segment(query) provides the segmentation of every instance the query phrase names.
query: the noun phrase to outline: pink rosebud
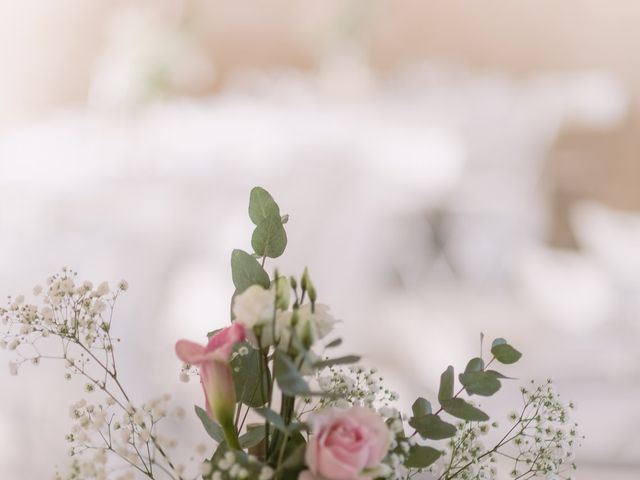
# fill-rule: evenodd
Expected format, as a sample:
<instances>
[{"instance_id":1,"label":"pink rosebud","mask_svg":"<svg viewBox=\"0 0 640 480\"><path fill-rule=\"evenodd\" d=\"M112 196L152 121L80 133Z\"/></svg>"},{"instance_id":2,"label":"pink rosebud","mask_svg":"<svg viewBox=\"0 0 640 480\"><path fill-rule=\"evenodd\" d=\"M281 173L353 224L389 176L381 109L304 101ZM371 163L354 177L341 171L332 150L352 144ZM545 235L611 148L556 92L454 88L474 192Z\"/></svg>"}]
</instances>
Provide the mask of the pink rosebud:
<instances>
[{"instance_id":1,"label":"pink rosebud","mask_svg":"<svg viewBox=\"0 0 640 480\"><path fill-rule=\"evenodd\" d=\"M236 399L235 390L231 368L229 364L229 359L233 348L236 343L244 341L246 337L244 327L239 324L235 323L212 336L206 346L201 345L187 340L178 341L175 348L177 356L184 362L198 367L205 396L206 410L209 415L220 423L223 428L226 437L228 432L231 436L231 430L235 431L234 418ZM231 439L227 438L229 446L233 448L235 442Z\"/></svg>"},{"instance_id":2,"label":"pink rosebud","mask_svg":"<svg viewBox=\"0 0 640 480\"><path fill-rule=\"evenodd\" d=\"M301 473L298 480L365 480L376 476L376 469L387 454L391 439L391 433L380 416L372 410L361 407L354 407L345 410L329 409L321 412L312 418L311 423L313 433L307 445L305 459L309 470Z\"/></svg>"}]
</instances>

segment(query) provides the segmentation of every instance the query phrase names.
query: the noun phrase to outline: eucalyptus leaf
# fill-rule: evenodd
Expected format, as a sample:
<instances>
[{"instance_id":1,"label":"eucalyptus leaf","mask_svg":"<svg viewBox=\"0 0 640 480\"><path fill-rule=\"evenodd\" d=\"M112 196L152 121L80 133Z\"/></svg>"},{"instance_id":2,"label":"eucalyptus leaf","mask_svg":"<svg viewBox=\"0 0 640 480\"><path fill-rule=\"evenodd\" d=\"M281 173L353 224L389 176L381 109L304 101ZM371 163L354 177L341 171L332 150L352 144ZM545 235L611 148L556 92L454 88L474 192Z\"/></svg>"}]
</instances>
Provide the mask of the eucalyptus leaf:
<instances>
[{"instance_id":1,"label":"eucalyptus leaf","mask_svg":"<svg viewBox=\"0 0 640 480\"><path fill-rule=\"evenodd\" d=\"M469 361L465 369L465 373L474 372L481 372L484 368L484 362L481 358L477 357L475 357Z\"/></svg>"},{"instance_id":2,"label":"eucalyptus leaf","mask_svg":"<svg viewBox=\"0 0 640 480\"><path fill-rule=\"evenodd\" d=\"M341 345L342 344L342 340L341 338L337 338L333 340L326 345L325 344L325 348L333 348Z\"/></svg>"},{"instance_id":3,"label":"eucalyptus leaf","mask_svg":"<svg viewBox=\"0 0 640 480\"><path fill-rule=\"evenodd\" d=\"M348 355L346 356L340 357L332 359L328 359L315 362L313 365L315 368L319 369L336 365L352 364L360 361L361 357L354 355Z\"/></svg>"},{"instance_id":4,"label":"eucalyptus leaf","mask_svg":"<svg viewBox=\"0 0 640 480\"><path fill-rule=\"evenodd\" d=\"M234 345L234 352L236 353L230 363L233 376L237 399L246 405L253 407L258 407L262 406L267 402L266 393L268 390L268 380L266 376L260 376L260 354L258 350L245 341ZM247 354L241 356L238 352L242 349L247 349Z\"/></svg>"},{"instance_id":5,"label":"eucalyptus leaf","mask_svg":"<svg viewBox=\"0 0 640 480\"><path fill-rule=\"evenodd\" d=\"M279 351L276 351L274 361L274 375L280 389L285 395L292 396L309 394L310 392L308 385L290 358Z\"/></svg>"},{"instance_id":6,"label":"eucalyptus leaf","mask_svg":"<svg viewBox=\"0 0 640 480\"><path fill-rule=\"evenodd\" d=\"M485 421L489 420L489 416L485 413L462 399L458 398L452 398L445 401L442 404L444 411L455 417L469 421Z\"/></svg>"},{"instance_id":7,"label":"eucalyptus leaf","mask_svg":"<svg viewBox=\"0 0 640 480\"><path fill-rule=\"evenodd\" d=\"M435 462L442 454L442 452L431 447L418 445L414 445L410 447L409 454L405 462L405 466L409 468L426 468Z\"/></svg>"},{"instance_id":8,"label":"eucalyptus leaf","mask_svg":"<svg viewBox=\"0 0 640 480\"><path fill-rule=\"evenodd\" d=\"M295 446L290 454L285 456L284 460L280 466L280 469L284 470L297 469L303 469L305 466L305 458L306 444L300 443Z\"/></svg>"},{"instance_id":9,"label":"eucalyptus leaf","mask_svg":"<svg viewBox=\"0 0 640 480\"><path fill-rule=\"evenodd\" d=\"M264 188L257 186L252 189L250 193L249 210L249 216L252 222L256 225L258 225L267 218L278 217L276 218L281 219L279 207L273 198Z\"/></svg>"},{"instance_id":10,"label":"eucalyptus leaf","mask_svg":"<svg viewBox=\"0 0 640 480\"><path fill-rule=\"evenodd\" d=\"M416 417L424 415L432 414L432 408L431 403L427 400L421 397L417 398L412 405L412 411L414 416Z\"/></svg>"},{"instance_id":11,"label":"eucalyptus leaf","mask_svg":"<svg viewBox=\"0 0 640 480\"><path fill-rule=\"evenodd\" d=\"M507 364L512 364L517 362L521 358L522 354L506 342L506 340L502 338L497 338L499 339L494 340L492 344L491 352L494 356L500 363Z\"/></svg>"},{"instance_id":12,"label":"eucalyptus leaf","mask_svg":"<svg viewBox=\"0 0 640 480\"><path fill-rule=\"evenodd\" d=\"M513 378L514 377L509 377L502 374L501 373L494 370L486 370L485 373L493 376L499 379L508 379L512 380Z\"/></svg>"},{"instance_id":13,"label":"eucalyptus leaf","mask_svg":"<svg viewBox=\"0 0 640 480\"><path fill-rule=\"evenodd\" d=\"M246 433L245 433L239 437L239 441L242 448L251 448L257 445L264 439L266 434L264 425L256 425L248 428Z\"/></svg>"},{"instance_id":14,"label":"eucalyptus leaf","mask_svg":"<svg viewBox=\"0 0 640 480\"><path fill-rule=\"evenodd\" d=\"M283 432L284 433L288 433L288 430L284 420L280 415L273 410L266 408L259 408L255 409L256 414L257 413L270 423L273 427Z\"/></svg>"},{"instance_id":15,"label":"eucalyptus leaf","mask_svg":"<svg viewBox=\"0 0 640 480\"><path fill-rule=\"evenodd\" d=\"M195 406L195 412L202 424L205 430L210 437L217 442L220 443L224 441L224 434L222 428L218 423L211 419L204 409L198 406Z\"/></svg>"},{"instance_id":16,"label":"eucalyptus leaf","mask_svg":"<svg viewBox=\"0 0 640 480\"><path fill-rule=\"evenodd\" d=\"M441 374L440 386L438 395L438 399L441 404L445 401L452 398L454 394L454 370L452 366L450 366Z\"/></svg>"},{"instance_id":17,"label":"eucalyptus leaf","mask_svg":"<svg viewBox=\"0 0 640 480\"><path fill-rule=\"evenodd\" d=\"M266 289L270 287L270 280L269 276L255 257L240 249L236 249L232 251L231 259L232 279L237 293L241 293L249 287L253 285L259 285Z\"/></svg>"},{"instance_id":18,"label":"eucalyptus leaf","mask_svg":"<svg viewBox=\"0 0 640 480\"><path fill-rule=\"evenodd\" d=\"M455 435L457 430L455 426L440 419L439 415L427 414L426 415L416 416L412 417L409 421L409 425L415 429L422 438L427 439L439 440L452 437Z\"/></svg>"},{"instance_id":19,"label":"eucalyptus leaf","mask_svg":"<svg viewBox=\"0 0 640 480\"><path fill-rule=\"evenodd\" d=\"M279 217L269 217L260 222L256 227L253 233L251 241L252 247L257 255L273 258L279 257L285 250L287 242L287 237L285 229Z\"/></svg>"},{"instance_id":20,"label":"eucalyptus leaf","mask_svg":"<svg viewBox=\"0 0 640 480\"><path fill-rule=\"evenodd\" d=\"M480 371L470 371L459 375L459 380L469 395L473 395L490 396L496 393L500 389L501 384L498 378L492 374Z\"/></svg>"}]
</instances>

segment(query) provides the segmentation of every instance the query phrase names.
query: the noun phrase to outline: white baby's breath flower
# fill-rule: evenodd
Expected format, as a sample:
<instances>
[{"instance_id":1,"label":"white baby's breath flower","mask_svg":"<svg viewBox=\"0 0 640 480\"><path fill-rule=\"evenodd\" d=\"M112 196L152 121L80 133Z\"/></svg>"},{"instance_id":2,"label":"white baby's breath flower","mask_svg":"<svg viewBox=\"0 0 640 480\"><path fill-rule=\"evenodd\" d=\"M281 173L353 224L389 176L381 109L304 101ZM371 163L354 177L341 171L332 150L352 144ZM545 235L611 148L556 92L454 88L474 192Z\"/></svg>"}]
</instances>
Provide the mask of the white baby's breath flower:
<instances>
[{"instance_id":1,"label":"white baby's breath flower","mask_svg":"<svg viewBox=\"0 0 640 480\"><path fill-rule=\"evenodd\" d=\"M109 286L107 281L103 282L97 287L96 292L97 296L103 296L110 292Z\"/></svg>"}]
</instances>

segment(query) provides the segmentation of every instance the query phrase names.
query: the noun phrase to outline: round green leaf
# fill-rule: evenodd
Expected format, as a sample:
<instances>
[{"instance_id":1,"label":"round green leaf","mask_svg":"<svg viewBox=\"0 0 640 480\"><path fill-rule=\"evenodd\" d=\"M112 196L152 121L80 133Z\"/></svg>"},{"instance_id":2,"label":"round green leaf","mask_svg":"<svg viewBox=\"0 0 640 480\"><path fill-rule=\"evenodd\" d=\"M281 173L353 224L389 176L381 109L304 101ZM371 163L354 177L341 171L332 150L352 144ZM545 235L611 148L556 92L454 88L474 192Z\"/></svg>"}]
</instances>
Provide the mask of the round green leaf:
<instances>
[{"instance_id":1,"label":"round green leaf","mask_svg":"<svg viewBox=\"0 0 640 480\"><path fill-rule=\"evenodd\" d=\"M491 352L500 363L507 364L512 364L517 362L521 358L522 354L506 342L506 340L502 338L497 338L492 344Z\"/></svg>"},{"instance_id":2,"label":"round green leaf","mask_svg":"<svg viewBox=\"0 0 640 480\"><path fill-rule=\"evenodd\" d=\"M241 293L249 287L256 284L268 289L270 286L270 280L269 276L260 264L256 258L244 251L236 248L232 253L231 258L232 279L237 293Z\"/></svg>"},{"instance_id":3,"label":"round green leaf","mask_svg":"<svg viewBox=\"0 0 640 480\"><path fill-rule=\"evenodd\" d=\"M412 406L412 411L414 416L416 417L424 415L432 414L432 407L429 401L421 397L417 398Z\"/></svg>"},{"instance_id":4,"label":"round green leaf","mask_svg":"<svg viewBox=\"0 0 640 480\"><path fill-rule=\"evenodd\" d=\"M279 217L268 217L257 225L253 233L251 241L252 247L258 256L266 256L272 258L279 257L285 250L287 242L286 232Z\"/></svg>"},{"instance_id":5,"label":"round green leaf","mask_svg":"<svg viewBox=\"0 0 640 480\"><path fill-rule=\"evenodd\" d=\"M250 193L249 210L249 217L255 225L259 225L263 221L268 218L276 217L281 220L279 207L272 197L264 188L257 186L252 189Z\"/></svg>"}]
</instances>

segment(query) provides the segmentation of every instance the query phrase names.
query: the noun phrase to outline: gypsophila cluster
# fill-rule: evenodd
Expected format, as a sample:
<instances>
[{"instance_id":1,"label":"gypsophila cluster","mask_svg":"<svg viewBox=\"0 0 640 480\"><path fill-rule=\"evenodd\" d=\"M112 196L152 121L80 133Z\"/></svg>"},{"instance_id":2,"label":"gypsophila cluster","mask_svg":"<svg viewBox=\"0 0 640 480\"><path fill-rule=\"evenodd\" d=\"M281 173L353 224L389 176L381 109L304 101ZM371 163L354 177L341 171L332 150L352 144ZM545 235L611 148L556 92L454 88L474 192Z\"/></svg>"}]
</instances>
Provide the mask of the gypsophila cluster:
<instances>
[{"instance_id":1,"label":"gypsophila cluster","mask_svg":"<svg viewBox=\"0 0 640 480\"><path fill-rule=\"evenodd\" d=\"M99 480L115 478L125 480L136 478L136 473L146 478L155 471L159 474L153 478L184 480L184 467L173 463L168 452L176 445L176 439L166 438L158 432L158 423L166 417L183 418L183 409L169 409L168 394L135 407L118 377L114 346L119 340L111 335L113 313L118 295L128 289L128 283L122 279L113 291L107 282L101 282L96 286L90 281L78 282L76 272L63 267L61 272L48 278L45 289L37 285L32 292L38 303L28 303L23 296L9 297L7 306L0 309L1 334L0 347L10 351L16 356L9 364L9 370L14 375L26 364L38 365L41 360L60 360L65 368L64 378L68 380L77 377L84 379L84 393L99 396L103 401L82 399L70 406L69 415L75 421L71 431L66 437L72 461L65 474L57 472L56 478L61 480L82 479Z\"/></svg>"},{"instance_id":2,"label":"gypsophila cluster","mask_svg":"<svg viewBox=\"0 0 640 480\"><path fill-rule=\"evenodd\" d=\"M327 392L332 392L336 396L328 397L321 397L313 409L333 406L342 407L357 405L371 408L390 407L398 398L397 393L385 387L382 378L375 368L367 369L361 366L342 367L338 366L331 366L320 372L317 377L317 382L321 390ZM390 417L392 412L389 409Z\"/></svg>"},{"instance_id":3,"label":"gypsophila cluster","mask_svg":"<svg viewBox=\"0 0 640 480\"><path fill-rule=\"evenodd\" d=\"M467 422L459 425L457 435L449 440L447 455L429 470L433 473L442 472L437 479L457 478L468 480L491 480L501 478L527 479L540 478L569 479L576 467L574 461L574 450L578 445L580 438L576 424L570 422L569 411L575 407L571 402L567 405L562 403L553 388L552 381L548 381L540 386L532 382L531 387L521 387L523 406L520 412L513 412L508 415L509 427L492 448L486 448L482 441L482 437L486 437L490 430L496 430L500 427L496 422L490 423Z\"/></svg>"}]
</instances>

